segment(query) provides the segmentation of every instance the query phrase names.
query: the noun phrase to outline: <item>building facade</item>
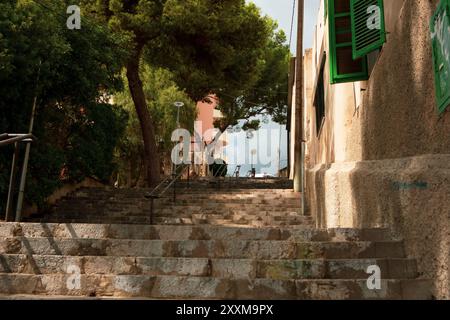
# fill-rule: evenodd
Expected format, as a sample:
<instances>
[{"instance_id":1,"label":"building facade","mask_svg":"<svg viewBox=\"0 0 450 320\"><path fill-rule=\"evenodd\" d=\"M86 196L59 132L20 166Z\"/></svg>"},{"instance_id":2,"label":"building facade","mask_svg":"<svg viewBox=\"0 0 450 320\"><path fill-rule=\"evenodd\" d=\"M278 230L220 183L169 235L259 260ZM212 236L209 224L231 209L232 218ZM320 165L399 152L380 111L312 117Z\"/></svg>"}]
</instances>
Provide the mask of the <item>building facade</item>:
<instances>
[{"instance_id":1,"label":"building facade","mask_svg":"<svg viewBox=\"0 0 450 320\"><path fill-rule=\"evenodd\" d=\"M426 277L435 279L435 296L441 298L450 298L449 266L450 262L450 103L450 0L322 0L315 33L313 48L306 50L303 60L304 72L304 101L303 112L305 149L304 174L306 211L315 217L319 228L389 228L405 241L408 256L420 257L418 270ZM294 143L299 143L299 138L291 136L291 150Z\"/></svg>"},{"instance_id":2,"label":"building facade","mask_svg":"<svg viewBox=\"0 0 450 320\"><path fill-rule=\"evenodd\" d=\"M196 138L201 139L200 143L205 146L211 143L214 139L217 133L217 130L214 125L215 121L216 121L223 117L222 113L217 109L219 101L215 95L210 95L208 101L201 101L197 102L197 109L198 113L196 121L195 130L202 136ZM205 152L195 152L201 146L196 146L196 139L194 135L191 141L191 158L194 163L191 167L191 172L192 176L205 177L210 174L208 165L207 164L207 158ZM226 133L220 135L219 144L224 147L228 145L228 137ZM216 156L221 159L228 161L222 149L219 149L223 152L219 152Z\"/></svg>"}]
</instances>

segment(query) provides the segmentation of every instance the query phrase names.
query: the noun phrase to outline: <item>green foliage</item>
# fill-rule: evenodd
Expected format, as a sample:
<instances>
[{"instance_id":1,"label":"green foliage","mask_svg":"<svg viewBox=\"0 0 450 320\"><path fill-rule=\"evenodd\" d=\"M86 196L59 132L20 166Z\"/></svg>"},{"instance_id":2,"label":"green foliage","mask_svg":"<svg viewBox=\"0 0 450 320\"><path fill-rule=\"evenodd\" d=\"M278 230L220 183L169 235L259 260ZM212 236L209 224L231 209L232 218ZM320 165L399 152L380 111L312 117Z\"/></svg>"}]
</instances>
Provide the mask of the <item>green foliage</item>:
<instances>
[{"instance_id":1,"label":"green foliage","mask_svg":"<svg viewBox=\"0 0 450 320\"><path fill-rule=\"evenodd\" d=\"M243 85L233 96L224 91L219 91L218 96L220 100L220 104L219 108L224 116L224 118L217 122L216 126L224 130L230 125L236 125L239 120L247 120L243 126L244 130L252 129L257 130L260 124L254 117L258 115L265 114L272 117L273 121L282 124L286 124L287 119L288 77L288 70L290 55L289 47L286 44L286 36L282 30L277 31L277 24L269 19L268 24L271 30L271 36L267 41L262 58L259 64L259 72L256 82L252 83L248 86Z\"/></svg>"},{"instance_id":2,"label":"green foliage","mask_svg":"<svg viewBox=\"0 0 450 320\"><path fill-rule=\"evenodd\" d=\"M37 94L37 111L33 133L39 138L32 146L27 184L26 199L29 203L43 204L46 197L65 181L79 181L83 176L93 175L107 182L113 169L111 161L113 149L122 130L125 114L120 109L104 104L108 100L111 93L122 88L120 70L125 58L126 50L121 50L124 39L113 34L106 28L99 28L93 25L83 24L81 30L69 30L66 26L66 8L75 1L51 1L47 0L31 1L9 0L0 4L0 132L19 133L28 132L33 100ZM6 199L12 147L0 149L0 199ZM4 211L2 206L5 201L0 201L0 210Z\"/></svg>"},{"instance_id":3,"label":"green foliage","mask_svg":"<svg viewBox=\"0 0 450 320\"><path fill-rule=\"evenodd\" d=\"M95 11L98 21L107 21L113 30L132 36L134 47L141 45L145 48L144 59L149 65L170 70L177 84L195 101L202 100L211 93L215 93L221 100L220 108L225 117L227 124L235 123L238 119L250 117L263 111L272 115L280 122L285 122L287 98L287 81L289 50L284 43L286 39L282 32L275 32L277 26L270 18L262 16L260 10L252 3L247 3L243 0L224 0L220 1L202 0L163 0L159 1L139 0L126 2L115 0L85 0L91 11Z\"/></svg>"},{"instance_id":4,"label":"green foliage","mask_svg":"<svg viewBox=\"0 0 450 320\"><path fill-rule=\"evenodd\" d=\"M60 178L60 171L65 162L65 156L63 150L48 143L37 143L32 146L31 150L29 172L27 176L26 189L26 198L29 203L34 203L41 209L45 203L45 198L58 188L62 186L62 182Z\"/></svg>"},{"instance_id":5,"label":"green foliage","mask_svg":"<svg viewBox=\"0 0 450 320\"><path fill-rule=\"evenodd\" d=\"M180 101L185 104L180 110L180 127L187 129L192 133L194 122L197 117L197 111L196 104L188 96L184 91L180 90L173 79L173 75L169 71L159 68L153 68L147 65L143 65L141 69L141 75L148 108L151 114L155 128L157 143L158 141L159 151L162 156L169 156L174 144L171 140L172 133L177 127L177 109L174 105L174 101ZM115 95L116 102L124 107L130 113L125 134L122 138L116 152L116 161L119 165L118 177L126 177L128 186L135 185L143 173L142 169L143 159L142 134L139 121L134 110L134 106L129 89ZM128 82L124 75L124 83Z\"/></svg>"},{"instance_id":6,"label":"green foliage","mask_svg":"<svg viewBox=\"0 0 450 320\"><path fill-rule=\"evenodd\" d=\"M73 169L68 170L69 174L68 179L72 181L80 181L89 176L94 176L100 180L104 181L108 181L115 167L112 160L117 141L121 138L126 126L128 115L123 109L105 104L97 104L90 107L85 117L87 125L78 127L74 134L69 137L66 157L67 161L66 166Z\"/></svg>"},{"instance_id":7,"label":"green foliage","mask_svg":"<svg viewBox=\"0 0 450 320\"><path fill-rule=\"evenodd\" d=\"M283 91L287 91L287 75L288 51L283 34L275 32L276 26L271 19L262 16L257 7L242 0L135 0L131 1L113 0L3 0L0 4L0 132L27 132L33 99L37 94L38 102L34 133L39 139L33 144L27 188L27 201L43 205L45 198L65 181L78 181L87 176L94 176L107 182L118 163L120 173L131 167L141 169L143 154L141 126L134 111L134 104L123 84L122 67L131 62L133 50L144 47L141 71L144 92L155 130L157 143L161 140L160 151L171 150L170 136L176 124L176 108L172 106L174 101L183 101L186 106L181 109L181 126L191 130L196 114L195 102L213 92L221 99L220 107L229 123L264 110L282 121L284 113ZM0 152L0 198L6 198L12 148L3 148ZM82 30L69 30L66 26L67 6L78 3L82 10ZM124 108L108 105L112 94L122 90L115 101ZM247 126L257 126L255 122L249 122Z\"/></svg>"},{"instance_id":8,"label":"green foliage","mask_svg":"<svg viewBox=\"0 0 450 320\"><path fill-rule=\"evenodd\" d=\"M235 96L241 89L249 87L257 81L265 46L270 35L270 27L267 18L262 17L258 8L253 3L247 4L242 0L213 1L205 0L198 1L168 0L164 9L162 21L163 35L156 40L149 43L147 54L147 59L168 68L173 71L180 86L185 89L194 100L202 99L211 92L218 94L222 92Z\"/></svg>"}]
</instances>

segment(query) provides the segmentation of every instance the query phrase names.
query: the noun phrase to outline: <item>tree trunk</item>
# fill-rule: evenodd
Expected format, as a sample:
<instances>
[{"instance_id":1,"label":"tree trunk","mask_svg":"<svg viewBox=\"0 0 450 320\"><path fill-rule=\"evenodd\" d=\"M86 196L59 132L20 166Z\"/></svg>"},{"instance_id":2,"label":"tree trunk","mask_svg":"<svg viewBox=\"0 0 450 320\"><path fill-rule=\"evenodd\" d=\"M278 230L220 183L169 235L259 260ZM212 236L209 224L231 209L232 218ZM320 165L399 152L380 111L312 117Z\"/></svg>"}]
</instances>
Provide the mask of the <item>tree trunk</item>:
<instances>
[{"instance_id":1,"label":"tree trunk","mask_svg":"<svg viewBox=\"0 0 450 320\"><path fill-rule=\"evenodd\" d=\"M127 76L129 87L136 110L139 119L142 132L144 147L144 159L146 171L147 184L150 186L156 185L160 180L159 169L159 157L155 137L155 133L153 121L147 106L143 89L143 85L139 73L139 64L143 48L143 45L138 44L135 49L134 53L129 60L127 64Z\"/></svg>"}]
</instances>

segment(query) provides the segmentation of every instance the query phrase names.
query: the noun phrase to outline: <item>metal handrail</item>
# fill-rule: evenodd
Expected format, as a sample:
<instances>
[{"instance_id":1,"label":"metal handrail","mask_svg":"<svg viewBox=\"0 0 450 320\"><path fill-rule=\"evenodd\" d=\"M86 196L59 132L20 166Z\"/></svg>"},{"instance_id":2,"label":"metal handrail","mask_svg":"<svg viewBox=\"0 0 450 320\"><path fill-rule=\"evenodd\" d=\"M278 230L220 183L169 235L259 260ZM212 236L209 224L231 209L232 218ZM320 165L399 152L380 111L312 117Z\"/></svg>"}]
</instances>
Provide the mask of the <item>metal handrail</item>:
<instances>
[{"instance_id":1,"label":"metal handrail","mask_svg":"<svg viewBox=\"0 0 450 320\"><path fill-rule=\"evenodd\" d=\"M16 177L17 173L17 168L16 170L19 154L19 143L26 143L28 144L36 140L36 137L30 133L31 134L12 134L4 133L0 135L0 147L9 145L14 144L14 151L12 160L10 180L8 192L7 205L6 203L5 221L8 222L11 212L13 203L15 184ZM21 177L19 191L19 196L17 201L17 205L15 221L20 222L22 206L23 198L23 193L25 185L26 171L26 164L28 160L28 155L26 152L25 157L24 166Z\"/></svg>"},{"instance_id":2,"label":"metal handrail","mask_svg":"<svg viewBox=\"0 0 450 320\"><path fill-rule=\"evenodd\" d=\"M0 135L0 147L5 146L12 144L16 142L31 142L36 139L32 134L9 134L5 133Z\"/></svg>"},{"instance_id":3,"label":"metal handrail","mask_svg":"<svg viewBox=\"0 0 450 320\"><path fill-rule=\"evenodd\" d=\"M232 175L232 177L234 177L238 178L238 174L240 173L241 165L240 165L236 166L236 167Z\"/></svg>"},{"instance_id":4,"label":"metal handrail","mask_svg":"<svg viewBox=\"0 0 450 320\"><path fill-rule=\"evenodd\" d=\"M31 137L35 139L37 138L32 134L18 134L2 133L4 134L0 134L0 140L7 139L5 138L10 138L21 137L22 139L26 139Z\"/></svg>"},{"instance_id":5,"label":"metal handrail","mask_svg":"<svg viewBox=\"0 0 450 320\"><path fill-rule=\"evenodd\" d=\"M177 180L181 178L185 171L191 167L188 165L182 165L179 173L177 174L178 167L176 168L174 173L159 184L149 193L145 195L145 198L150 199L151 203L150 204L150 224L153 225L154 201L155 199L159 199L163 197L169 189L173 186L173 202L177 201L176 200L176 184ZM167 187L162 190L159 194L158 191L164 184L168 183Z\"/></svg>"},{"instance_id":6,"label":"metal handrail","mask_svg":"<svg viewBox=\"0 0 450 320\"><path fill-rule=\"evenodd\" d=\"M151 192L152 193L147 194L146 197L150 197L154 195L162 186L172 179L173 179L173 174L167 177L156 186Z\"/></svg>"},{"instance_id":7,"label":"metal handrail","mask_svg":"<svg viewBox=\"0 0 450 320\"><path fill-rule=\"evenodd\" d=\"M178 175L172 179L172 180L168 185L159 195L160 197L164 195L170 188L171 186L175 184L177 180L181 178L184 173L184 171L190 166L183 166L182 169Z\"/></svg>"}]
</instances>

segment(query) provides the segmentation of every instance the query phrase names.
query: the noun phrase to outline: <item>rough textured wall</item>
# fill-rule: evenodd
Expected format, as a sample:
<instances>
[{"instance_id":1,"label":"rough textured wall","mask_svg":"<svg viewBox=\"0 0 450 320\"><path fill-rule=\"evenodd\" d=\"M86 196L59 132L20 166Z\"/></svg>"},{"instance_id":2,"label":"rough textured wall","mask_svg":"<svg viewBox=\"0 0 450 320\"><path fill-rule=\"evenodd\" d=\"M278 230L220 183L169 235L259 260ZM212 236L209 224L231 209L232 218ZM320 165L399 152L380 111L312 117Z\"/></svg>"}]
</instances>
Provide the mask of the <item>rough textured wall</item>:
<instances>
[{"instance_id":1,"label":"rough textured wall","mask_svg":"<svg viewBox=\"0 0 450 320\"><path fill-rule=\"evenodd\" d=\"M361 149L349 147L353 154L349 156L358 159L359 155L364 160L377 160L377 168L362 165L349 175L352 197L354 225L375 225L381 224L391 227L404 238L408 256L416 258L423 276L435 279L435 295L439 298L450 299L450 279L449 275L450 253L450 151L450 110L439 116L436 105L432 53L429 22L438 4L439 0L405 0L394 26L392 18L400 7L397 2L385 3L386 11L390 13L388 28L389 36L368 82L358 120L354 122L353 132L361 134ZM413 186L418 181L426 184L426 188ZM391 185L397 181L397 187Z\"/></svg>"},{"instance_id":2,"label":"rough textured wall","mask_svg":"<svg viewBox=\"0 0 450 320\"><path fill-rule=\"evenodd\" d=\"M400 12L403 5L406 0L384 0L385 16L385 22L386 30L388 33L388 38L390 37L391 33L395 28L397 24L399 12Z\"/></svg>"},{"instance_id":3,"label":"rough textured wall","mask_svg":"<svg viewBox=\"0 0 450 320\"><path fill-rule=\"evenodd\" d=\"M421 277L434 280L434 295L440 299L450 299L450 164L450 155L427 155L408 158L338 163L327 165L319 165L307 172L306 177L308 206L315 217L318 228L333 228L337 227L350 228L390 228L399 238L404 239L407 255L417 260Z\"/></svg>"},{"instance_id":4,"label":"rough textured wall","mask_svg":"<svg viewBox=\"0 0 450 320\"><path fill-rule=\"evenodd\" d=\"M197 104L197 108L198 112L197 121L201 121L202 123L202 134L209 130L214 129L214 111L217 104L216 100L212 100L212 103L202 102L198 102Z\"/></svg>"},{"instance_id":5,"label":"rough textured wall","mask_svg":"<svg viewBox=\"0 0 450 320\"><path fill-rule=\"evenodd\" d=\"M429 21L437 6L439 0L385 0L389 36L374 67L369 80L362 85L362 103L356 103L358 91L351 100L348 84L328 87L327 114L324 129L319 139L312 137L308 143L315 154L311 154L306 175L307 207L317 219L318 227L390 227L404 240L408 256L417 259L422 277L434 279L434 292L437 298L450 299L450 279L449 275L450 243L450 110L438 116L435 96ZM336 151L345 152L345 157L335 157ZM341 133L345 140L334 138ZM312 123L315 115L311 115Z\"/></svg>"},{"instance_id":6,"label":"rough textured wall","mask_svg":"<svg viewBox=\"0 0 450 320\"><path fill-rule=\"evenodd\" d=\"M434 77L429 22L439 0L405 0L395 27L391 32L389 40L384 46L378 61L368 82L368 88L365 94L360 116L360 123L362 134L362 160L369 160L399 158L425 154L445 154L450 153L450 114L449 110L439 117L435 100Z\"/></svg>"},{"instance_id":7,"label":"rough textured wall","mask_svg":"<svg viewBox=\"0 0 450 320\"><path fill-rule=\"evenodd\" d=\"M355 113L355 99L353 83L345 83L333 85L330 84L330 70L328 32L328 24L324 19L323 4L318 15L316 30L316 35L312 52L307 54L312 56L312 58L308 56L305 65L305 84L311 83L313 90L309 90L305 85L305 129L308 136L307 143L307 161L305 164L308 169L320 164L330 163L348 160L348 154L346 144L348 133L348 126ZM324 57L325 61L324 70L325 98L325 118L319 131L316 124L316 111L313 105L316 80L319 74L320 70L322 51L326 51Z\"/></svg>"},{"instance_id":8,"label":"rough textured wall","mask_svg":"<svg viewBox=\"0 0 450 320\"><path fill-rule=\"evenodd\" d=\"M440 116L436 107L429 21L437 6L438 0L386 0L385 5L388 36L388 41L384 46L368 81L354 87L353 83L329 85L329 58L325 64L326 98L326 118L320 135L308 140L308 147L311 151L307 167L337 162L399 158L425 154L445 154L450 152L450 110ZM317 34L325 32L323 47L328 48L326 25L320 24L322 17L319 13ZM321 51L322 43L317 43L313 49L314 57ZM317 66L320 62L314 60L314 70L308 75L315 79ZM315 114L310 115L311 134L314 131L311 124L315 122ZM359 95L363 96L361 106L356 105L355 101L359 100Z\"/></svg>"},{"instance_id":9,"label":"rough textured wall","mask_svg":"<svg viewBox=\"0 0 450 320\"><path fill-rule=\"evenodd\" d=\"M304 118L304 138L306 141L310 141L314 134L314 129L312 125L316 118L312 118L314 109L312 98L313 94L314 84L314 79L311 75L315 66L313 60L313 49L306 49L304 56L304 92L305 90L304 99ZM311 154L315 154L316 153L314 149L310 150L309 147L313 148L316 146L307 144L305 150L305 157L309 158Z\"/></svg>"}]
</instances>

